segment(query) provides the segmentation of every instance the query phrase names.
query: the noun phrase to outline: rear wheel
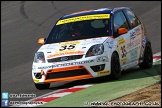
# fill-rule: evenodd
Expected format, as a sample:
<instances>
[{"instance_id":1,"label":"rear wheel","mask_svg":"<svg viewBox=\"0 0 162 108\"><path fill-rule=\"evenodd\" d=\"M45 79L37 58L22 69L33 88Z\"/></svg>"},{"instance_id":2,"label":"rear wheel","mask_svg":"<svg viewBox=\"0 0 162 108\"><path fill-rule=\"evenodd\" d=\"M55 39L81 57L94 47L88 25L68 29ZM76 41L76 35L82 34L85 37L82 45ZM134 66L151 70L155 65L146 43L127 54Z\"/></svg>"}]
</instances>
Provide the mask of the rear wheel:
<instances>
[{"instance_id":1,"label":"rear wheel","mask_svg":"<svg viewBox=\"0 0 162 108\"><path fill-rule=\"evenodd\" d=\"M40 90L47 89L49 88L50 84L51 83L43 84L36 84L35 82L35 87Z\"/></svg>"},{"instance_id":2,"label":"rear wheel","mask_svg":"<svg viewBox=\"0 0 162 108\"><path fill-rule=\"evenodd\" d=\"M119 79L121 76L121 70L119 57L117 53L115 51L112 55L111 60L111 72L110 77L113 79Z\"/></svg>"},{"instance_id":3,"label":"rear wheel","mask_svg":"<svg viewBox=\"0 0 162 108\"><path fill-rule=\"evenodd\" d=\"M147 43L145 47L143 58L143 62L140 64L139 65L140 68L143 69L151 68L153 63L153 55L151 45L150 43Z\"/></svg>"}]
</instances>

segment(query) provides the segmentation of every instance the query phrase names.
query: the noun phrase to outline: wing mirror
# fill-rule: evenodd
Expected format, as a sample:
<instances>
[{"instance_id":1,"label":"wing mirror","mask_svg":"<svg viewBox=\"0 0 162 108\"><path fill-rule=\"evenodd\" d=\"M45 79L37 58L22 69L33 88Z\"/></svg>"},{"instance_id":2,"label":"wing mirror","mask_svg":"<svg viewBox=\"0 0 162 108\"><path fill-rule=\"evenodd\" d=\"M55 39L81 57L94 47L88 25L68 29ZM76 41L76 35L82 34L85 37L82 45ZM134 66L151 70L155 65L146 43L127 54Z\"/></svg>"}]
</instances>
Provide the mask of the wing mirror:
<instances>
[{"instance_id":1,"label":"wing mirror","mask_svg":"<svg viewBox=\"0 0 162 108\"><path fill-rule=\"evenodd\" d=\"M38 44L42 44L43 45L45 41L46 38L39 38L38 43Z\"/></svg>"},{"instance_id":2,"label":"wing mirror","mask_svg":"<svg viewBox=\"0 0 162 108\"><path fill-rule=\"evenodd\" d=\"M129 31L125 28L119 28L118 31L118 35L124 34L128 32Z\"/></svg>"}]
</instances>

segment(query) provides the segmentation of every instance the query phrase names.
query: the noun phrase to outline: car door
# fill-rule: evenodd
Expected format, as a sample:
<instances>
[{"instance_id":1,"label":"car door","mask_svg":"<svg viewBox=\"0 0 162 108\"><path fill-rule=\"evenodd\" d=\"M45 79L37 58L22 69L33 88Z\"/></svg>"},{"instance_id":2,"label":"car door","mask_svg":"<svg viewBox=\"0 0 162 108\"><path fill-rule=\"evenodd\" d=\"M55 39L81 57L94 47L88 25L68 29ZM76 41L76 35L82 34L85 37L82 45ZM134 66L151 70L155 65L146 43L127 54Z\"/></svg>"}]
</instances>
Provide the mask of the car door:
<instances>
[{"instance_id":1,"label":"car door","mask_svg":"<svg viewBox=\"0 0 162 108\"><path fill-rule=\"evenodd\" d=\"M140 52L142 45L141 46L142 38L142 26L140 21L131 10L126 9L125 8L124 13L126 16L128 20L129 25L131 29L130 30L130 42L127 46L127 49L129 53L130 58L130 62L138 61L139 60L141 51Z\"/></svg>"},{"instance_id":2,"label":"car door","mask_svg":"<svg viewBox=\"0 0 162 108\"><path fill-rule=\"evenodd\" d=\"M121 66L126 64L130 62L129 57L130 56L128 52L130 51L127 49L127 46L130 42L130 35L131 33L129 25L125 16L123 12L124 11L118 11L114 13L114 21L113 19L114 30L113 34L115 38L115 39L117 42L117 48L119 55ZM119 36L118 31L120 28L125 28L129 31L128 32L124 34L120 34Z\"/></svg>"}]
</instances>

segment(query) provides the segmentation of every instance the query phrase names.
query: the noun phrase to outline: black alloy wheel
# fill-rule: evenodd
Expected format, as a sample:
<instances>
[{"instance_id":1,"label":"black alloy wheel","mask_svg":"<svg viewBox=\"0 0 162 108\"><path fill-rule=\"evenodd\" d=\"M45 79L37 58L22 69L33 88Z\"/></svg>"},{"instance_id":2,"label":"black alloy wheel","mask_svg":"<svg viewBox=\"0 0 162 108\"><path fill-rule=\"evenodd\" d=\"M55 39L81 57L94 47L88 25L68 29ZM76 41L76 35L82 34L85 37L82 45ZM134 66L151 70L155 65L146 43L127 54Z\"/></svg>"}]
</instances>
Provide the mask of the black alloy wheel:
<instances>
[{"instance_id":1,"label":"black alloy wheel","mask_svg":"<svg viewBox=\"0 0 162 108\"><path fill-rule=\"evenodd\" d=\"M111 61L111 72L110 77L113 79L119 79L121 77L121 73L120 60L118 55L117 52L115 52L112 54Z\"/></svg>"}]
</instances>

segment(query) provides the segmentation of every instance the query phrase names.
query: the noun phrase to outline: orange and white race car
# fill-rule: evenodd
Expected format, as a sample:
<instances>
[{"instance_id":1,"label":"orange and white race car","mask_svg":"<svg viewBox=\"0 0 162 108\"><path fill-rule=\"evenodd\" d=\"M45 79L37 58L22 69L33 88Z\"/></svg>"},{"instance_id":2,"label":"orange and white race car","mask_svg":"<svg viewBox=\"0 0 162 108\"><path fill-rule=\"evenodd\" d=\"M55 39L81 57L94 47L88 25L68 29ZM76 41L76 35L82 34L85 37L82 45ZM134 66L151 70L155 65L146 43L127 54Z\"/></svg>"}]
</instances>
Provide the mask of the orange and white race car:
<instances>
[{"instance_id":1,"label":"orange and white race car","mask_svg":"<svg viewBox=\"0 0 162 108\"><path fill-rule=\"evenodd\" d=\"M38 43L42 45L36 53L34 59L32 67L32 75L36 88L40 90L49 88L51 82L59 82L64 81L85 79L90 78L99 77L107 75L114 79L120 79L122 71L132 67L138 66L141 68L149 68L152 66L153 60L151 44L147 37L146 31L143 24L133 12L132 9L125 7L119 7L115 8L103 8L94 10L90 10L78 12L63 16L58 20L50 32L47 38L39 38Z\"/></svg>"}]
</instances>

